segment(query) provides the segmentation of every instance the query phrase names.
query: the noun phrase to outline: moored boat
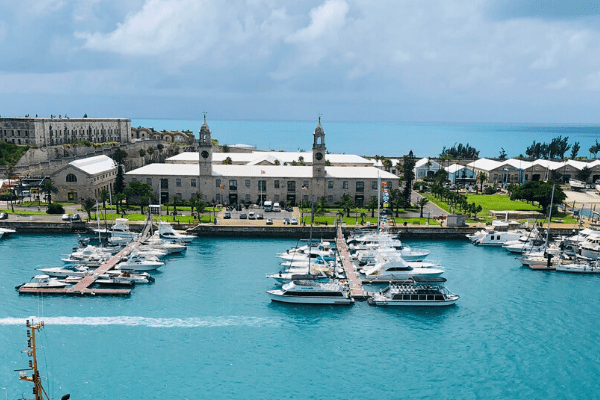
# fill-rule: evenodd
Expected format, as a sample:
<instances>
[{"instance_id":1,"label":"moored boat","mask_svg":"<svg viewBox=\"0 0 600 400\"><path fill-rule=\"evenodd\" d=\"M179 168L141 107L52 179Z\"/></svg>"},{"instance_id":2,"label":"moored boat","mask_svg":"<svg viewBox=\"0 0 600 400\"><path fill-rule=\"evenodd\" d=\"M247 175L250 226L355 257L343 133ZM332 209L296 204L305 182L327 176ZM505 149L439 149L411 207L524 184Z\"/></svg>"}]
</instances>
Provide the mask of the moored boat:
<instances>
[{"instance_id":1,"label":"moored boat","mask_svg":"<svg viewBox=\"0 0 600 400\"><path fill-rule=\"evenodd\" d=\"M284 285L280 289L267 291L272 301L298 304L337 305L350 305L354 303L354 299L351 297L349 288L346 284L336 281L324 283L313 281L293 281Z\"/></svg>"},{"instance_id":2,"label":"moored boat","mask_svg":"<svg viewBox=\"0 0 600 400\"><path fill-rule=\"evenodd\" d=\"M393 284L382 290L373 294L368 300L368 304L382 306L446 306L454 304L459 298L459 296L450 292L444 285L446 278L436 277L416 277L412 279Z\"/></svg>"}]
</instances>

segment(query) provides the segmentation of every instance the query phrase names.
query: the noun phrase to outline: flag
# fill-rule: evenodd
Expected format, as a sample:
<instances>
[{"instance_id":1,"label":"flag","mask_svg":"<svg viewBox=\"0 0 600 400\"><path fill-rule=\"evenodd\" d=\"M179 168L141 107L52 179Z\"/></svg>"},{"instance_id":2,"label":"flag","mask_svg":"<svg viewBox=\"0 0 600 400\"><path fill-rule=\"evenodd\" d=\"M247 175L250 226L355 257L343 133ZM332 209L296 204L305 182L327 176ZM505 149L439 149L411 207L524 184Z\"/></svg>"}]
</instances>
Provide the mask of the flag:
<instances>
[{"instance_id":1,"label":"flag","mask_svg":"<svg viewBox=\"0 0 600 400\"><path fill-rule=\"evenodd\" d=\"M265 174L265 171L263 170L261 170L261 174Z\"/></svg>"}]
</instances>

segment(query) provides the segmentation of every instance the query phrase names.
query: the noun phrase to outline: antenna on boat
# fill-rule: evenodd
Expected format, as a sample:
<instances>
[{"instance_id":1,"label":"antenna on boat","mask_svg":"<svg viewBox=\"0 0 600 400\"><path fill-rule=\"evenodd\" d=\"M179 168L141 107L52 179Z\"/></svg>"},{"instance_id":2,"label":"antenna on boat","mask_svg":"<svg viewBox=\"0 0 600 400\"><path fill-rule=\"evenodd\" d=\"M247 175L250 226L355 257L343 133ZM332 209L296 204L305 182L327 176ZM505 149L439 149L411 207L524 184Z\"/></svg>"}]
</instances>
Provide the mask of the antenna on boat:
<instances>
[{"instance_id":1,"label":"antenna on boat","mask_svg":"<svg viewBox=\"0 0 600 400\"><path fill-rule=\"evenodd\" d=\"M28 343L28 349L24 351L31 359L29 362L29 368L17 370L14 371L19 371L19 380L25 381L33 383L33 393L35 396L35 400L42 400L46 399L49 400L50 398L43 387L38 368L36 342L36 332L40 330L44 325L43 321L37 324L33 324L28 320L26 320ZM28 376L26 372L28 370L32 370L32 375Z\"/></svg>"}]
</instances>

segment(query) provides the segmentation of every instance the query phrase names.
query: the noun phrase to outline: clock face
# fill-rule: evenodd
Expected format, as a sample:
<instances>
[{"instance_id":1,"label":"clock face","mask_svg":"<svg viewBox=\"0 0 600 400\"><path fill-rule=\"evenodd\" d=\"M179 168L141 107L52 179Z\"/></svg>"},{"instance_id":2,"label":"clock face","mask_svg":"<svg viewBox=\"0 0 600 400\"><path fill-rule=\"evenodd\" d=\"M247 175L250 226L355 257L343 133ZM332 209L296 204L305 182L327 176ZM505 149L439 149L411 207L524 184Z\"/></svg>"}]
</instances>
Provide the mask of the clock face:
<instances>
[{"instance_id":1,"label":"clock face","mask_svg":"<svg viewBox=\"0 0 600 400\"><path fill-rule=\"evenodd\" d=\"M202 151L201 154L202 157L206 159L206 157L207 159L209 155L208 151Z\"/></svg>"},{"instance_id":2,"label":"clock face","mask_svg":"<svg viewBox=\"0 0 600 400\"><path fill-rule=\"evenodd\" d=\"M322 160L323 156L323 154L319 152L320 153L316 153L315 158L318 160Z\"/></svg>"}]
</instances>

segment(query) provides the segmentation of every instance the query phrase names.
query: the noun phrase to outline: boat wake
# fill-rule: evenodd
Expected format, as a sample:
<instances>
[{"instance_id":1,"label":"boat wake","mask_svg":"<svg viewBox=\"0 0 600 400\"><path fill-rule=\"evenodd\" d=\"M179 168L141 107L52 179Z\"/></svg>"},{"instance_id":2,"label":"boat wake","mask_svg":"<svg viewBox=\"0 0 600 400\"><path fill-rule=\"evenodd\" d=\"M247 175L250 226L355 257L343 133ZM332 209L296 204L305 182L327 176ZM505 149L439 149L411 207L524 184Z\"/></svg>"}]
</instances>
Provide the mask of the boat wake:
<instances>
[{"instance_id":1,"label":"boat wake","mask_svg":"<svg viewBox=\"0 0 600 400\"><path fill-rule=\"evenodd\" d=\"M239 326L260 327L266 326L273 327L281 325L278 321L269 318L249 317L240 316L218 317L176 318L153 318L134 316L92 317L73 317L61 316L59 317L46 317L42 318L34 317L28 319L43 320L46 325L74 325L97 326L107 325L140 326L158 328L176 328L215 327ZM0 318L0 326L5 325L24 325L26 318Z\"/></svg>"}]
</instances>

